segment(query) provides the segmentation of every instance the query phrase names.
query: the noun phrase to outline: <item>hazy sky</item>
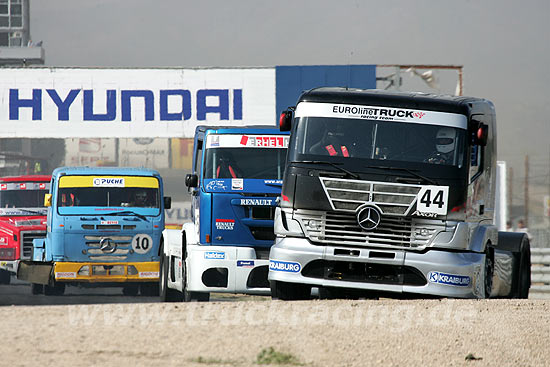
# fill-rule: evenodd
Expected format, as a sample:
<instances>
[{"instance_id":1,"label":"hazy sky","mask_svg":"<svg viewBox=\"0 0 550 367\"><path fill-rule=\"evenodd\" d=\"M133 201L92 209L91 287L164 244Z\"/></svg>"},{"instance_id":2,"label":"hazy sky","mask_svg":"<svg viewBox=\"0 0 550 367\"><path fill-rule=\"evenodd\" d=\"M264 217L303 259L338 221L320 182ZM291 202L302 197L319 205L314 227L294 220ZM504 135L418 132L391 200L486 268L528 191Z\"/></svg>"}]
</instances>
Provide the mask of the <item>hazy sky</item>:
<instances>
[{"instance_id":1,"label":"hazy sky","mask_svg":"<svg viewBox=\"0 0 550 367\"><path fill-rule=\"evenodd\" d=\"M506 160L514 167L516 179L523 175L523 161L526 154L530 155L533 180L549 183L550 126L550 0L376 0L372 1L324 0L301 1L297 0L190 1L176 0L31 0L31 34L34 41L44 40L47 66L107 66L158 67L314 65L327 64L464 64L465 95L489 98L495 103L499 128L499 159Z\"/></svg>"}]
</instances>

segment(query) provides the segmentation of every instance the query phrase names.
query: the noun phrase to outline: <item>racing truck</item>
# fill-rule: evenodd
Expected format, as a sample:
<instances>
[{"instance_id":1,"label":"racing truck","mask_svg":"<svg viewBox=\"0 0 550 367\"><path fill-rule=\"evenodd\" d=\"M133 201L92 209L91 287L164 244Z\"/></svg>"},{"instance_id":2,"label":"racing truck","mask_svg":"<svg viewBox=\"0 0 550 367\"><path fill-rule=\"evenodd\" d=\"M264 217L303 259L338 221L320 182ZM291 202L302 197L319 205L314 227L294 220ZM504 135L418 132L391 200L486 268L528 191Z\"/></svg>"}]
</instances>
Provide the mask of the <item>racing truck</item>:
<instances>
[{"instance_id":1,"label":"racing truck","mask_svg":"<svg viewBox=\"0 0 550 367\"><path fill-rule=\"evenodd\" d=\"M0 177L0 284L9 284L17 272L18 265L20 260L31 259L34 239L46 237L46 209L43 205L45 194L49 191L51 177L47 175L23 175L21 176Z\"/></svg>"},{"instance_id":2,"label":"racing truck","mask_svg":"<svg viewBox=\"0 0 550 367\"><path fill-rule=\"evenodd\" d=\"M158 295L159 252L164 226L164 209L170 208L171 199L163 196L163 183L158 171L143 168L97 167L61 167L53 170L50 191L44 198L44 205L48 207L46 238L33 240L32 259L20 262L17 278L31 282L33 294L62 295L67 285L94 286L105 287L109 286L122 287L124 295Z\"/></svg>"},{"instance_id":3,"label":"racing truck","mask_svg":"<svg viewBox=\"0 0 550 367\"><path fill-rule=\"evenodd\" d=\"M165 240L161 258L160 291L161 301L209 301L210 292L256 294L270 295L270 287L267 279L269 250L274 241L273 222L277 199L280 194L289 136L272 127L225 128L198 126L195 131L192 173L185 176L185 183L191 195L192 222L184 223L181 230L166 229L163 236Z\"/></svg>"},{"instance_id":4,"label":"racing truck","mask_svg":"<svg viewBox=\"0 0 550 367\"><path fill-rule=\"evenodd\" d=\"M312 288L317 288L320 296L330 298L394 296L473 298L504 297L527 298L530 286L530 243L525 233L499 232L494 223L495 200L496 130L495 108L490 101L480 98L337 88L316 88L303 93L294 108L287 109L280 116L280 130L291 132L280 205L275 214L276 241L270 252L269 277L273 298L293 300L310 298Z\"/></svg>"}]
</instances>

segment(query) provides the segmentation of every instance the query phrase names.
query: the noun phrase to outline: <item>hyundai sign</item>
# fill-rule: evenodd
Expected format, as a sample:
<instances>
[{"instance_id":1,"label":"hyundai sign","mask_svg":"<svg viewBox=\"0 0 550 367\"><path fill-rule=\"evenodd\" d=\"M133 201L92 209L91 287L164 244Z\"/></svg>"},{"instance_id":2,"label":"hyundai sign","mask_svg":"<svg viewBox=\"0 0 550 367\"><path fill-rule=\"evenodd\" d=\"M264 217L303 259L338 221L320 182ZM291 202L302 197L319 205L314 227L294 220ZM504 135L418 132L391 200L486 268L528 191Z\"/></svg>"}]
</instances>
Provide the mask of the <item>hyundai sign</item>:
<instances>
[{"instance_id":1,"label":"hyundai sign","mask_svg":"<svg viewBox=\"0 0 550 367\"><path fill-rule=\"evenodd\" d=\"M275 70L270 68L206 69L129 69L8 68L0 70L0 138L28 138L113 137L154 138L193 137L196 126L200 124L223 126L275 125Z\"/></svg>"}]
</instances>

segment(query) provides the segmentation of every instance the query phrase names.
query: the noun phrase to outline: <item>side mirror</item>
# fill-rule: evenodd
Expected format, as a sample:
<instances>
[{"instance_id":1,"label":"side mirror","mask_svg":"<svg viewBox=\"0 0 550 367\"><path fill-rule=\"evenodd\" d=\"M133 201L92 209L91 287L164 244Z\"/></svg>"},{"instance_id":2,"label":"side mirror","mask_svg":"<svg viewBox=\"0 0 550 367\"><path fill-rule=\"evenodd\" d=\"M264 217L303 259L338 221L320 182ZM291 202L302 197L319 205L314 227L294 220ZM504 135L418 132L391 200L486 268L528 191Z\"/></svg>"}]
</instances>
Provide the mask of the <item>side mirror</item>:
<instances>
[{"instance_id":1,"label":"side mirror","mask_svg":"<svg viewBox=\"0 0 550 367\"><path fill-rule=\"evenodd\" d=\"M291 110L286 110L281 113L279 121L279 127L280 131L289 131L291 130L292 112Z\"/></svg>"},{"instance_id":2,"label":"side mirror","mask_svg":"<svg viewBox=\"0 0 550 367\"><path fill-rule=\"evenodd\" d=\"M171 209L171 197L167 196L165 196L164 198L163 196L164 205L164 209Z\"/></svg>"},{"instance_id":3,"label":"side mirror","mask_svg":"<svg viewBox=\"0 0 550 367\"><path fill-rule=\"evenodd\" d=\"M195 174L187 174L185 178L185 185L189 188L197 187L198 185L198 176Z\"/></svg>"},{"instance_id":4,"label":"side mirror","mask_svg":"<svg viewBox=\"0 0 550 367\"><path fill-rule=\"evenodd\" d=\"M47 193L44 197L44 206L47 207L51 207L52 195L53 194Z\"/></svg>"}]
</instances>

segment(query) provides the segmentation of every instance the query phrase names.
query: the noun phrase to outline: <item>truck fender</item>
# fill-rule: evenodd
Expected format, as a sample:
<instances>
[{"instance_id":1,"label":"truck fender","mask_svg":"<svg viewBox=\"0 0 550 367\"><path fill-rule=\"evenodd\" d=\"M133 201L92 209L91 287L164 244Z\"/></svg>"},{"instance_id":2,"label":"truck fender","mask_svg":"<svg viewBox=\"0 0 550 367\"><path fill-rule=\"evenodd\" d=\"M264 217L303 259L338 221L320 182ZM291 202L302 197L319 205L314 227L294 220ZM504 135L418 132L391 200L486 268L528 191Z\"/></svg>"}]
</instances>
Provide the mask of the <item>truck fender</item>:
<instances>
[{"instance_id":1,"label":"truck fender","mask_svg":"<svg viewBox=\"0 0 550 367\"><path fill-rule=\"evenodd\" d=\"M38 239L33 239L33 247L32 260L35 261L44 261L45 255L45 243L46 239L45 238L42 238Z\"/></svg>"},{"instance_id":2,"label":"truck fender","mask_svg":"<svg viewBox=\"0 0 550 367\"><path fill-rule=\"evenodd\" d=\"M192 223L185 223L182 227L182 238L185 237L186 239L186 244L189 245L197 245L199 242L197 237L195 225Z\"/></svg>"},{"instance_id":3,"label":"truck fender","mask_svg":"<svg viewBox=\"0 0 550 367\"><path fill-rule=\"evenodd\" d=\"M470 251L481 253L485 252L486 246L488 242L494 245L498 244L498 230L496 226L491 224L489 225L480 224L474 231L470 243Z\"/></svg>"},{"instance_id":4,"label":"truck fender","mask_svg":"<svg viewBox=\"0 0 550 367\"><path fill-rule=\"evenodd\" d=\"M165 229L163 232L163 237L164 241L163 250L164 255L169 256L181 256L181 231L178 229Z\"/></svg>"}]
</instances>

